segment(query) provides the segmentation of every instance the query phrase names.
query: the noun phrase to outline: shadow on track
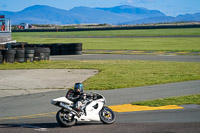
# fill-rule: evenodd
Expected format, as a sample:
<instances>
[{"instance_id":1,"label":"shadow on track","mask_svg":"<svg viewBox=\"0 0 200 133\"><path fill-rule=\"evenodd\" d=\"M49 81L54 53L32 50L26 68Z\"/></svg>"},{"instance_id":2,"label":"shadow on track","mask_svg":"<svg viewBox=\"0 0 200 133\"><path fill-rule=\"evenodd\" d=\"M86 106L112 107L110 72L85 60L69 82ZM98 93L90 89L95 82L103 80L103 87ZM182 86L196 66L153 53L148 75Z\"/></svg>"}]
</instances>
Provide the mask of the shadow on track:
<instances>
[{"instance_id":1,"label":"shadow on track","mask_svg":"<svg viewBox=\"0 0 200 133\"><path fill-rule=\"evenodd\" d=\"M178 132L183 133L188 133L190 132L195 133L199 133L200 131L200 123L198 122L196 123L116 123L108 125L106 125L99 123L78 123L74 126L70 128L60 128L58 124L56 123L32 123L22 124L0 124L0 132L31 132L46 131L54 133L61 132L65 132L72 133L76 132L99 133L120 133L124 132L129 133L137 132L144 133L174 133Z\"/></svg>"},{"instance_id":2,"label":"shadow on track","mask_svg":"<svg viewBox=\"0 0 200 133\"><path fill-rule=\"evenodd\" d=\"M20 128L18 127L23 128L63 128L61 127L56 123L28 123L16 124L12 123L14 124L10 123L12 124L0 124L0 128ZM96 125L94 126L102 125L102 123L93 123L89 122L91 123L78 123L72 127L78 127L87 126L91 125L89 126Z\"/></svg>"}]
</instances>

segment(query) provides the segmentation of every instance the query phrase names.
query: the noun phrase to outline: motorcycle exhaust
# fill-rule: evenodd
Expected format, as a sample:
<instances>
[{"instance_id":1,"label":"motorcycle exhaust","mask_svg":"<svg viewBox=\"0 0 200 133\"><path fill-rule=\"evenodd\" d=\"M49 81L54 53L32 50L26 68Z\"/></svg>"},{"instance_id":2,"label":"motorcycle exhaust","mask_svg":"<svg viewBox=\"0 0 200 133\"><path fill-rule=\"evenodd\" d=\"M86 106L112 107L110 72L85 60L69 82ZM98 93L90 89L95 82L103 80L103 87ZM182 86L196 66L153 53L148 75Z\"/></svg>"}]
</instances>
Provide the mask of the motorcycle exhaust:
<instances>
[{"instance_id":1,"label":"motorcycle exhaust","mask_svg":"<svg viewBox=\"0 0 200 133\"><path fill-rule=\"evenodd\" d=\"M68 110L68 111L72 111L73 109L65 104L61 102L60 105L62 107Z\"/></svg>"},{"instance_id":2,"label":"motorcycle exhaust","mask_svg":"<svg viewBox=\"0 0 200 133\"><path fill-rule=\"evenodd\" d=\"M76 111L70 107L65 104L61 102L60 105L62 107L73 113L75 115L79 117L80 117L77 111Z\"/></svg>"}]
</instances>

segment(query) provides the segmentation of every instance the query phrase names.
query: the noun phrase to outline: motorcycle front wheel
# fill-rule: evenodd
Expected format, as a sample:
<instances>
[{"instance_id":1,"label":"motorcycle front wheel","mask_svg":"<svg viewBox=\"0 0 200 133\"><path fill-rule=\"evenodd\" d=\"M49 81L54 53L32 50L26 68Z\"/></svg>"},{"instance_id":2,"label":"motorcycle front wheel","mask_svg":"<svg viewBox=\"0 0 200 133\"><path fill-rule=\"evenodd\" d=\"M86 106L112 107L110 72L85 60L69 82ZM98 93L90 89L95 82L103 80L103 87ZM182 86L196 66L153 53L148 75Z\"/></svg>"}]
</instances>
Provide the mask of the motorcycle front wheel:
<instances>
[{"instance_id":1,"label":"motorcycle front wheel","mask_svg":"<svg viewBox=\"0 0 200 133\"><path fill-rule=\"evenodd\" d=\"M100 120L105 124L111 124L115 122L115 114L111 109L107 107L103 107L102 110L101 109L99 116L100 114Z\"/></svg>"},{"instance_id":2,"label":"motorcycle front wheel","mask_svg":"<svg viewBox=\"0 0 200 133\"><path fill-rule=\"evenodd\" d=\"M72 117L69 112L65 111L63 110L65 109L62 109L58 111L56 115L56 119L58 123L61 127L70 127L76 124L76 120L73 115Z\"/></svg>"}]
</instances>

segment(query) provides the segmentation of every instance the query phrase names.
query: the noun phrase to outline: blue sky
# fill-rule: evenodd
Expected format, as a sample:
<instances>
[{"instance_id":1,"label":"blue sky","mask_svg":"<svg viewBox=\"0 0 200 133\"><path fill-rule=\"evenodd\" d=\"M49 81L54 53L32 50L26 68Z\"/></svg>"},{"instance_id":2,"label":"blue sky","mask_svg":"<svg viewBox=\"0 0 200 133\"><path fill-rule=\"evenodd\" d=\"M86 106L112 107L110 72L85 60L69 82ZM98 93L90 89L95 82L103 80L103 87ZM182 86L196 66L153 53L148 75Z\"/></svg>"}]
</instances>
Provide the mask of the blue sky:
<instances>
[{"instance_id":1,"label":"blue sky","mask_svg":"<svg viewBox=\"0 0 200 133\"><path fill-rule=\"evenodd\" d=\"M149 9L159 10L167 15L172 16L176 16L180 14L193 13L200 12L200 0L0 0L0 10L7 11L18 11L22 10L27 7L34 5L46 5L62 9L68 10L74 7L82 6L93 7L110 7L122 5L130 5L138 7L143 7Z\"/></svg>"}]
</instances>

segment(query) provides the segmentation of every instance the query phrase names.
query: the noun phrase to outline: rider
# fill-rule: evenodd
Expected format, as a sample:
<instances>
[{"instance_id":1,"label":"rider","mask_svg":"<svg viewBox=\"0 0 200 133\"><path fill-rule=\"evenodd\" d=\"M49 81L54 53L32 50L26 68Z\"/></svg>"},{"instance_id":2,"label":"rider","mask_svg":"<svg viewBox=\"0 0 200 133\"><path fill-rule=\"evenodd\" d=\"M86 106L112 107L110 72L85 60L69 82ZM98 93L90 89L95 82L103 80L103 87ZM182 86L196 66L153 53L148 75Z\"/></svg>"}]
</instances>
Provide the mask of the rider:
<instances>
[{"instance_id":1,"label":"rider","mask_svg":"<svg viewBox=\"0 0 200 133\"><path fill-rule=\"evenodd\" d=\"M75 110L80 111L78 112L83 112L83 107L84 109L83 102L83 101L85 98L83 94L84 94L83 91L83 84L79 83L75 83L74 88L74 90L72 89L69 90L66 95L66 98L74 102L75 104Z\"/></svg>"}]
</instances>

